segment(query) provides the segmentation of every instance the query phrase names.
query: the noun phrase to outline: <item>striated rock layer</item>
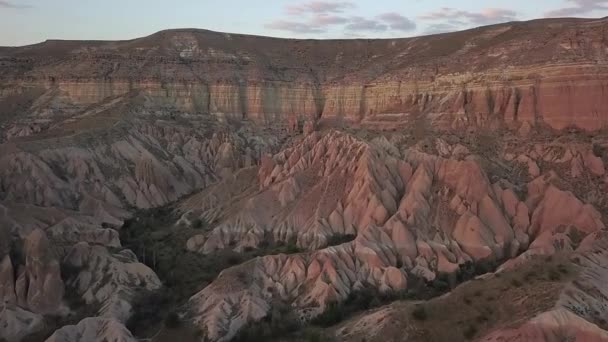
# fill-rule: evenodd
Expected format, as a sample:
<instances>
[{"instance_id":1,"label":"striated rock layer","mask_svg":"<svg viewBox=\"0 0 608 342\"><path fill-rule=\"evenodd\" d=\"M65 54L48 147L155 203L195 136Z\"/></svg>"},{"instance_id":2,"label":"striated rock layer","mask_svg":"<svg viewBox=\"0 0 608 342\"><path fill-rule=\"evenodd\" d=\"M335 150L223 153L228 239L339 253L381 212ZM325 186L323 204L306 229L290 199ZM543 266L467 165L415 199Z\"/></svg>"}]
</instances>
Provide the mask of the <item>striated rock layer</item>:
<instances>
[{"instance_id":1,"label":"striated rock layer","mask_svg":"<svg viewBox=\"0 0 608 342\"><path fill-rule=\"evenodd\" d=\"M212 283L199 286L179 313L184 325L193 324L201 340L228 341L245 325L265 318L277 302L287 303L304 323L360 290L369 289L387 294L407 290L415 279L429 282L475 264L500 264L497 274L507 274L541 255L581 252L582 278L561 295L559 304L517 324L487 332L487 340L547 337L552 341L571 333L580 339L604 338L604 314L601 234L605 229L608 141L601 133L577 136L572 129L551 143L540 127L602 130L608 121L606 20L562 19L503 24L448 34L406 39L313 41L287 40L191 30L163 31L145 38L118 42L49 41L27 47L0 49L0 301L0 338L15 342L41 330L51 319L69 325L45 335L51 341L94 340L135 341L125 325L137 310L135 299L141 295L154 295L164 287L153 269L139 262L133 251L123 249L118 234L125 220L139 209L153 209L174 203L180 219L154 232L154 246L173 242L193 259L231 249L245 254L281 245L300 249L300 253L261 256L222 271ZM503 127L513 129L534 143L518 138ZM491 137L475 128L497 129ZM142 225L155 225L154 219L138 223Z\"/></svg>"},{"instance_id":2,"label":"striated rock layer","mask_svg":"<svg viewBox=\"0 0 608 342\"><path fill-rule=\"evenodd\" d=\"M405 39L365 40L300 41L193 30L163 31L144 38L118 42L50 41L26 47L2 49L0 53L0 103L25 103L32 113L42 114L46 117L69 116L75 109L94 104L106 104L119 96L137 97L137 102L227 118L246 118L272 123L282 119L301 117L331 119L342 118L374 124L407 120L409 115L430 114L445 127L477 126L494 127L499 125L544 124L557 129L574 126L590 130L602 129L608 121L608 103L603 91L608 84L607 47L605 36L608 20L549 19L496 25L460 32ZM9 136L29 135L45 130L45 120L33 120L26 125L10 128ZM42 105L51 102L62 109L49 110Z\"/></svg>"},{"instance_id":3,"label":"striated rock layer","mask_svg":"<svg viewBox=\"0 0 608 342\"><path fill-rule=\"evenodd\" d=\"M412 274L431 282L440 273L456 273L466 263L509 260L503 267L511 267L539 254L551 255L559 251L573 251L577 243L570 236L584 236L605 229L600 213L593 206L583 203L571 193L560 189L542 175L530 183L527 198L521 198L507 180L490 181L479 160L461 145L451 145L440 139L435 140L440 156L425 153L415 147L400 150L385 138L379 138L367 143L345 133L334 131L325 134L314 133L298 144L262 161L257 177L259 189L256 193L245 191L238 202L213 195L220 190L214 189L186 202L185 207L201 205L183 216L199 215L206 220L220 220L214 229L191 238L185 247L205 254L227 248L256 248L263 242L295 242L309 252L292 255L265 256L226 270L210 285L189 300L190 319L212 340L229 340L245 323L262 319L277 300L290 303L304 322L321 313L329 303L347 299L350 294L364 288L376 289L382 292L393 292L408 289L408 279ZM327 246L332 237L353 235L355 240L335 246ZM234 179L221 185L230 192L240 188ZM222 207L231 211L229 216L222 215ZM549 214L554 209L560 214Z\"/></svg>"}]
</instances>

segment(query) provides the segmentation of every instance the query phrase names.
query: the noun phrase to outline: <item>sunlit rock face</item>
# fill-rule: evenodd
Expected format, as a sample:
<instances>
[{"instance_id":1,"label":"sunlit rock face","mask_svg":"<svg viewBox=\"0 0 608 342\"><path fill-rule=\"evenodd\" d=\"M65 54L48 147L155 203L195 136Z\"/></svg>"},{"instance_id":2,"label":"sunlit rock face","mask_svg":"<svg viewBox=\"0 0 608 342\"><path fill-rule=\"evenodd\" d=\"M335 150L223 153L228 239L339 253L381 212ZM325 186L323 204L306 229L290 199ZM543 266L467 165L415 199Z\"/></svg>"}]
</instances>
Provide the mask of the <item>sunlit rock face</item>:
<instances>
[{"instance_id":1,"label":"sunlit rock face","mask_svg":"<svg viewBox=\"0 0 608 342\"><path fill-rule=\"evenodd\" d=\"M216 195L232 193L240 186L236 179L223 182L186 202L183 206L208 221L226 218L208 233L193 236L185 247L200 254L228 248L239 251L257 247L266 241L294 241L308 252L292 255L265 256L224 271L215 282L191 298L189 303L192 320L212 339L229 340L245 323L265 318L275 300L289 302L305 321L323 312L328 303L345 300L353 293L366 287L388 293L408 289L408 278L410 274L431 281L439 275L458 272L465 264L501 260L501 271L519 266L535 256L574 250L580 242L570 238L575 235L583 237L605 229L601 214L591 205L584 203L573 194L553 184L550 173L529 181L526 196L517 195L518 188L505 179L490 181L480 159L458 144L452 145L441 139L433 140L438 156L413 147L400 150L384 137L366 142L345 133L334 131L324 134L311 134L298 144L264 160L257 174L258 192L239 202L240 207L226 206L229 198ZM327 247L332 236L354 235L353 241ZM222 210L230 210L230 217L223 216ZM586 167L584 174L592 174L593 170Z\"/></svg>"},{"instance_id":2,"label":"sunlit rock face","mask_svg":"<svg viewBox=\"0 0 608 342\"><path fill-rule=\"evenodd\" d=\"M228 34L199 30L170 30L127 42L90 42L50 41L25 48L3 49L0 76L6 87L0 94L5 102L28 101L37 115L26 125L15 126L6 132L5 138L33 134L46 128L45 118L65 115L80 107L114 100L118 97L140 94L143 102L159 107L173 107L185 111L216 115L223 118L247 118L260 122L274 122L291 117L337 119L376 122L399 120L399 115L424 113L433 114L446 127L475 126L494 127L501 124L517 127L523 123L548 126L559 129L572 126L592 130L604 128L608 119L607 102L602 89L607 85L607 68L602 62L606 54L606 44L603 38L606 20L563 19L504 24L454 33L416 38L381 40L303 41Z\"/></svg>"}]
</instances>

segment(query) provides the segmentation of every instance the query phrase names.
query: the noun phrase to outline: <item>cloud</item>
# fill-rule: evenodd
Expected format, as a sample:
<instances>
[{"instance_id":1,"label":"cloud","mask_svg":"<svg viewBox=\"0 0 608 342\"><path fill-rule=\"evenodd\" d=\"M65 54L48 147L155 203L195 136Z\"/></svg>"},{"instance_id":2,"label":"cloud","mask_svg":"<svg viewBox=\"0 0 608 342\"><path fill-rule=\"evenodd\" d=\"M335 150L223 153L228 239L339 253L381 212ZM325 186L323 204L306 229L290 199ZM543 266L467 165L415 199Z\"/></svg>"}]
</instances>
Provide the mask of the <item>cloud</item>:
<instances>
[{"instance_id":1,"label":"cloud","mask_svg":"<svg viewBox=\"0 0 608 342\"><path fill-rule=\"evenodd\" d=\"M368 19L361 17L355 16L357 17L351 17L349 23L345 27L346 30L351 31L360 31L383 32L387 30L388 26L376 20Z\"/></svg>"},{"instance_id":2,"label":"cloud","mask_svg":"<svg viewBox=\"0 0 608 342\"><path fill-rule=\"evenodd\" d=\"M0 0L0 8L19 9L31 8L32 6L24 4L14 4L13 2Z\"/></svg>"},{"instance_id":3,"label":"cloud","mask_svg":"<svg viewBox=\"0 0 608 342\"><path fill-rule=\"evenodd\" d=\"M310 22L314 25L322 26L326 26L340 24L344 24L350 21L348 20L350 19L342 17L333 15L322 14L318 14L313 17Z\"/></svg>"},{"instance_id":4,"label":"cloud","mask_svg":"<svg viewBox=\"0 0 608 342\"><path fill-rule=\"evenodd\" d=\"M465 21L472 24L483 25L505 22L516 20L517 16L516 12L508 9L496 8L487 8L477 12L465 11L447 7L440 8L442 9L419 16L419 19L428 20L452 20Z\"/></svg>"},{"instance_id":5,"label":"cloud","mask_svg":"<svg viewBox=\"0 0 608 342\"><path fill-rule=\"evenodd\" d=\"M272 22L265 25L265 27L270 29L277 30L286 31L299 34L310 33L323 33L327 31L320 25L318 25L307 23L299 22L284 20L277 20Z\"/></svg>"},{"instance_id":6,"label":"cloud","mask_svg":"<svg viewBox=\"0 0 608 342\"><path fill-rule=\"evenodd\" d=\"M300 15L309 13L320 14L338 13L342 13L346 10L351 9L356 7L355 3L349 2L337 2L315 1L311 1L301 4L297 5L293 5L287 6L286 10L287 14L292 15Z\"/></svg>"},{"instance_id":7,"label":"cloud","mask_svg":"<svg viewBox=\"0 0 608 342\"><path fill-rule=\"evenodd\" d=\"M388 12L390 13L385 13L378 16L378 18L388 24L391 30L400 31L411 31L416 29L416 23L405 17L395 12Z\"/></svg>"},{"instance_id":8,"label":"cloud","mask_svg":"<svg viewBox=\"0 0 608 342\"><path fill-rule=\"evenodd\" d=\"M268 29L285 31L298 34L311 34L328 32L330 28L337 30L341 30L346 34L354 34L360 37L364 32L373 33L392 31L399 32L412 31L416 29L416 23L396 12L389 12L374 16L365 16L355 15L353 10L357 7L352 1L309 1L300 4L290 5L285 8L286 17L275 20L265 25ZM294 20L296 15L298 20Z\"/></svg>"},{"instance_id":9,"label":"cloud","mask_svg":"<svg viewBox=\"0 0 608 342\"><path fill-rule=\"evenodd\" d=\"M459 26L448 23L438 23L436 24L432 24L428 26L424 33L429 35L432 34L437 34L442 33L451 32L455 31L459 29Z\"/></svg>"},{"instance_id":10,"label":"cloud","mask_svg":"<svg viewBox=\"0 0 608 342\"><path fill-rule=\"evenodd\" d=\"M608 0L567 0L567 2L572 4L573 6L563 8L547 12L545 14L546 17L561 17L582 15L587 14L594 11L601 10L608 10Z\"/></svg>"}]
</instances>

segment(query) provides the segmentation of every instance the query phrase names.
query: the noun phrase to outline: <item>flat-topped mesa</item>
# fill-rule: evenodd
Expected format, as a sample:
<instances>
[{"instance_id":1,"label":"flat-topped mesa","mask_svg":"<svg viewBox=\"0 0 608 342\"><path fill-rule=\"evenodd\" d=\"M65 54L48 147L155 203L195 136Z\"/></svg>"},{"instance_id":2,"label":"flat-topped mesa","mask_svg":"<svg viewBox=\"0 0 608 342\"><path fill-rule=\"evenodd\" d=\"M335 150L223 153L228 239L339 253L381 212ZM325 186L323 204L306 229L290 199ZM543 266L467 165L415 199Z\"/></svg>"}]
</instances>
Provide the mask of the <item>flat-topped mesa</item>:
<instances>
[{"instance_id":1,"label":"flat-topped mesa","mask_svg":"<svg viewBox=\"0 0 608 342\"><path fill-rule=\"evenodd\" d=\"M393 114L432 114L435 125L447 128L475 126L493 127L504 124L517 127L522 123L543 124L558 129L574 126L589 130L600 129L608 123L608 100L601 91L608 83L607 46L605 36L608 20L549 19L489 26L460 32L405 39L341 40L322 41L268 38L189 29L164 31L140 39L114 42L49 41L32 46L0 49L0 80L12 89L11 94L0 91L0 101L12 95L36 89L46 91L47 96L82 105L96 103L116 95L139 94L145 99L187 111L249 118L263 122L273 122L295 116L326 119L337 118L368 122L404 120L409 116Z\"/></svg>"}]
</instances>

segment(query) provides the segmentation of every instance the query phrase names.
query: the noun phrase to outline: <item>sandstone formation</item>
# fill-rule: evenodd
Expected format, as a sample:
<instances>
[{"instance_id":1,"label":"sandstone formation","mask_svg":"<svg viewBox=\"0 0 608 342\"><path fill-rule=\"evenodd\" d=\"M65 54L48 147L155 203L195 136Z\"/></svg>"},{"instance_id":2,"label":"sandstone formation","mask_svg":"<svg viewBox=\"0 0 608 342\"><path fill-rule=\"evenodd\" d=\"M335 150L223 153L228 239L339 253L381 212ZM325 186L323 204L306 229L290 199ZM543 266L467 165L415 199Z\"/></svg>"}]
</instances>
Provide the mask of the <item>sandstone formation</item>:
<instances>
[{"instance_id":1,"label":"sandstone formation","mask_svg":"<svg viewBox=\"0 0 608 342\"><path fill-rule=\"evenodd\" d=\"M136 341L142 329L129 320L138 310L136 298L159 296L171 286L156 263L139 263L136 248L120 239L134 233L166 251L174 266L205 275L205 280L173 298L178 305L143 323L156 328L170 311L201 340L228 341L246 326L268 318L277 303L286 304L305 325L332 305L364 290L389 296L408 291L416 284L433 284L478 266L492 272L479 279L509 277L541 260L572 256L561 281L541 281L538 289L510 286L527 309L474 335L482 341L558 340L606 341L605 274L608 142L603 130L608 123L606 19L551 19L495 25L461 32L405 39L316 41L289 40L196 30L169 30L135 40L115 42L50 41L26 47L0 49L0 338L15 342L51 327L47 341ZM363 314L332 331L338 338L415 339L417 324L410 319L411 303L406 300ZM207 269L210 260L226 255L235 262L221 273ZM459 294L459 288L428 303L440 303Z\"/></svg>"},{"instance_id":2,"label":"sandstone formation","mask_svg":"<svg viewBox=\"0 0 608 342\"><path fill-rule=\"evenodd\" d=\"M87 318L75 325L66 326L58 330L50 337L45 342L65 342L88 341L101 341L124 342L133 342L137 341L124 325L113 319L95 318Z\"/></svg>"},{"instance_id":3,"label":"sandstone formation","mask_svg":"<svg viewBox=\"0 0 608 342\"><path fill-rule=\"evenodd\" d=\"M387 140L368 144L349 135L335 131L324 135L313 134L297 145L265 160L258 173L259 190L236 202L216 197L216 206L210 207L205 196L197 198L203 206L201 217L215 220L223 217L216 208L223 208L222 200L231 203L231 215L206 235L196 235L188 241L187 249L206 253L225 248L256 248L263 241L297 241L297 245L312 251L303 254L267 256L227 270L211 285L190 299L192 320L213 340L229 340L246 322L262 319L268 312L272 302L279 300L291 303L305 321L319 314L329 302L345 300L351 293L363 288L372 288L387 292L405 290L409 273L430 281L439 273L455 273L464 263L511 259L502 267L508 267L536 254L553 254L560 250L572 250L576 247L567 235L575 233L582 236L605 229L600 214L592 206L584 204L573 195L547 182L544 176L530 183L527 198L519 198L506 181L491 183L475 156L451 157L460 148L439 140L436 145L443 147L445 157L438 157L410 147L400 151ZM354 241L326 248L331 236L356 235ZM195 200L189 200L189 206L197 205ZM386 151L401 156L396 159ZM550 207L559 211L552 214Z\"/></svg>"},{"instance_id":4,"label":"sandstone formation","mask_svg":"<svg viewBox=\"0 0 608 342\"><path fill-rule=\"evenodd\" d=\"M73 288L77 295L81 297L87 305L99 308L98 315L105 318L110 318L124 323L130 318L134 311L131 301L138 291L152 291L160 289L161 283L157 276L151 269L137 261L137 257L130 250L123 250L116 254L111 254L104 246L90 246L85 241L75 245L69 252L64 261L64 267L74 273L66 280L68 285Z\"/></svg>"},{"instance_id":5,"label":"sandstone formation","mask_svg":"<svg viewBox=\"0 0 608 342\"><path fill-rule=\"evenodd\" d=\"M75 115L77 108L92 104L101 105L79 116L91 116L104 111L122 97L141 96L138 101L160 107L172 106L183 111L216 115L223 120L247 118L260 122L287 121L287 117L378 122L395 120L395 115L426 113L439 115L438 122L447 127L508 125L517 127L543 124L559 129L571 126L594 130L605 126L607 118L605 97L602 90L606 83L606 46L604 35L606 20L549 19L527 22L503 24L446 34L404 39L316 41L285 40L198 30L176 30L164 31L139 39L121 42L89 42L49 41L24 48L6 48L1 51L0 78L5 86L0 94L4 101L30 101L34 103L31 119L6 131L4 138L8 139L44 131L49 121L40 119L41 113L46 117ZM42 103L55 102L57 109L48 110Z\"/></svg>"},{"instance_id":6,"label":"sandstone formation","mask_svg":"<svg viewBox=\"0 0 608 342\"><path fill-rule=\"evenodd\" d=\"M25 337L33 333L36 333L44 328L43 318L42 315L36 314L33 313L14 306L4 306L0 311L0 339L3 339L9 342L20 342Z\"/></svg>"},{"instance_id":7,"label":"sandstone formation","mask_svg":"<svg viewBox=\"0 0 608 342\"><path fill-rule=\"evenodd\" d=\"M342 341L378 340L393 341L426 341L438 336L450 336L453 341L486 341L606 341L608 336L605 330L606 305L604 294L606 246L606 234L602 233L590 235L577 250L565 253L565 259L557 264L562 266L562 275L572 268L572 275L567 279L542 280L542 274L536 274L538 285L525 288L510 287L505 289L503 285L523 274L515 270L505 271L500 277L492 275L463 284L449 294L432 300L426 304L419 302L405 302L388 305L349 320L331 331L335 338ZM428 316L430 322L424 322L412 318L412 308L417 305L426 306L430 315L440 315L439 310L446 311L441 317ZM479 297L493 291L496 286L496 292L506 298L495 298L493 302L484 302L482 298L467 297L475 294ZM539 263L537 268L527 268L527 272L542 272L544 267L555 267L549 263L531 259L531 263ZM469 330L468 338L460 336L458 330L464 326L476 326L483 331ZM461 303L464 307L445 307L458 302L464 293L464 300L481 301L481 303ZM492 306L491 317L483 318L478 310ZM425 332L425 329L447 329L445 333L436 334ZM512 307L505 306L505 301L515 302ZM486 321L492 321L490 325L483 326ZM514 317L510 310L517 313ZM449 325L455 323L461 327Z\"/></svg>"},{"instance_id":8,"label":"sandstone formation","mask_svg":"<svg viewBox=\"0 0 608 342\"><path fill-rule=\"evenodd\" d=\"M29 234L25 241L25 266L17 272L18 275L15 281L15 290L17 301L19 305L34 312L43 314L56 313L61 309L64 290L64 285L61 275L59 261L54 253L48 239L43 231L36 230Z\"/></svg>"}]
</instances>

